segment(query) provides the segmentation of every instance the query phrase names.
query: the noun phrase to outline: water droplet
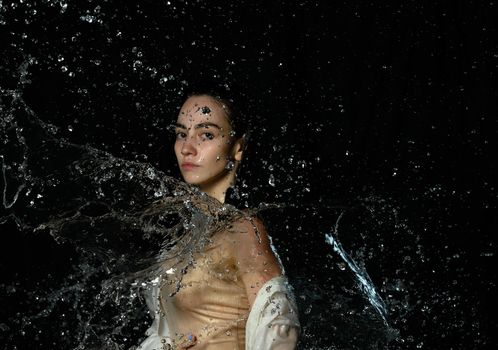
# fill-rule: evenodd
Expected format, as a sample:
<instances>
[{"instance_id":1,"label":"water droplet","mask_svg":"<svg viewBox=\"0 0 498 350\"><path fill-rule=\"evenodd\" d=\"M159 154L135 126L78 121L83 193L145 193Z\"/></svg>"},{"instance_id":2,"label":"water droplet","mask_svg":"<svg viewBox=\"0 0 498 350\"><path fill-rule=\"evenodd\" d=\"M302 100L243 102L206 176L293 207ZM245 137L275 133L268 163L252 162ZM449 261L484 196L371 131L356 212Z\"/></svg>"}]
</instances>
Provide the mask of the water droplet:
<instances>
[{"instance_id":1,"label":"water droplet","mask_svg":"<svg viewBox=\"0 0 498 350\"><path fill-rule=\"evenodd\" d=\"M268 182L270 185L274 187L275 185L275 179L273 175L274 174L270 174L270 176Z\"/></svg>"},{"instance_id":2,"label":"water droplet","mask_svg":"<svg viewBox=\"0 0 498 350\"><path fill-rule=\"evenodd\" d=\"M92 22L96 21L96 17L92 15L86 14L88 15L82 16L80 16L80 20L90 23L94 23Z\"/></svg>"},{"instance_id":3,"label":"water droplet","mask_svg":"<svg viewBox=\"0 0 498 350\"><path fill-rule=\"evenodd\" d=\"M142 68L143 64L142 61L138 60L134 61L133 65L133 69L136 70L140 68Z\"/></svg>"}]
</instances>

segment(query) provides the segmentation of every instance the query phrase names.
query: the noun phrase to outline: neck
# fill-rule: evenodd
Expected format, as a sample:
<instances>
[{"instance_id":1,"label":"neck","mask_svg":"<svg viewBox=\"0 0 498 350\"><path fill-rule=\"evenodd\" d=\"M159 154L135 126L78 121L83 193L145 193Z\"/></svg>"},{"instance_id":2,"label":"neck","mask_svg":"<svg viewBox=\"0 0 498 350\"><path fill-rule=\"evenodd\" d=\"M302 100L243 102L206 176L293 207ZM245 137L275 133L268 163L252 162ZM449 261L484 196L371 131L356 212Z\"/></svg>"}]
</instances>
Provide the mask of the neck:
<instances>
[{"instance_id":1,"label":"neck","mask_svg":"<svg viewBox=\"0 0 498 350\"><path fill-rule=\"evenodd\" d=\"M201 191L223 203L225 202L225 197L227 189L235 183L235 171L231 171L227 172L227 174L213 183L201 185L199 188Z\"/></svg>"}]
</instances>

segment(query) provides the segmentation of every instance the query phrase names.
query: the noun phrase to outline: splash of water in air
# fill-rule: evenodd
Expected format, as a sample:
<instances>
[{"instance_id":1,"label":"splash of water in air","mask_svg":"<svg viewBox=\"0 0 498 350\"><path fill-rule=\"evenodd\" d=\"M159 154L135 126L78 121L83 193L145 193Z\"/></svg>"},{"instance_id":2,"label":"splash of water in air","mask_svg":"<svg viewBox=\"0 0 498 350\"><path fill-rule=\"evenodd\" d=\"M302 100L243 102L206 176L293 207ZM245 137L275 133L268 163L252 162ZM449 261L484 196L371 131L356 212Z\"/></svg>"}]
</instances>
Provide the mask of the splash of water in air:
<instances>
[{"instance_id":1,"label":"splash of water in air","mask_svg":"<svg viewBox=\"0 0 498 350\"><path fill-rule=\"evenodd\" d=\"M385 303L377 292L368 274L364 269L360 268L354 260L345 250L340 242L333 236L338 234L338 224L344 213L344 211L338 218L334 229L334 233L325 234L325 239L327 243L331 245L333 249L343 260L349 267L354 274L355 278L357 279L360 290L365 294L371 304L377 311L382 318L385 325L389 327L389 324L387 320L387 315Z\"/></svg>"}]
</instances>

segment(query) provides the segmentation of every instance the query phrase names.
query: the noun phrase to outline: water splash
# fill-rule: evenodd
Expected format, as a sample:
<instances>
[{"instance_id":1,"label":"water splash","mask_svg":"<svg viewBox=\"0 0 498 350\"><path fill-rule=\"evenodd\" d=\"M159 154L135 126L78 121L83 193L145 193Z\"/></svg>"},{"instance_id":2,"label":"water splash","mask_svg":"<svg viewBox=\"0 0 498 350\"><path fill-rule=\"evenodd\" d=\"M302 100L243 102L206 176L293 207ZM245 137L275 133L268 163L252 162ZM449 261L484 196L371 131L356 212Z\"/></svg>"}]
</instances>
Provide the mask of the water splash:
<instances>
[{"instance_id":1,"label":"water splash","mask_svg":"<svg viewBox=\"0 0 498 350\"><path fill-rule=\"evenodd\" d=\"M385 303L377 292L366 270L360 268L354 260L345 250L340 242L333 236L338 234L338 228L339 222L345 212L342 212L338 218L334 229L334 233L325 234L325 241L332 246L334 251L339 254L339 255L349 267L356 277L360 289L368 299L371 304L377 311L381 317L385 325L389 328L391 328L387 319L387 313Z\"/></svg>"},{"instance_id":2,"label":"water splash","mask_svg":"<svg viewBox=\"0 0 498 350\"><path fill-rule=\"evenodd\" d=\"M19 195L26 185L23 183L18 186L13 195L13 199L9 202L7 198L7 186L8 188L6 172L7 168L7 167L4 160L4 156L0 154L0 158L2 165L2 178L4 183L2 195L2 200L3 206L7 209L11 208L14 205L17 200Z\"/></svg>"},{"instance_id":3,"label":"water splash","mask_svg":"<svg viewBox=\"0 0 498 350\"><path fill-rule=\"evenodd\" d=\"M19 346L51 328L51 322L63 320L60 330L60 348L71 348L76 344L81 348L114 348L137 344L129 338L142 336L148 324L141 324L136 310L140 309L140 287L148 288L141 280L154 275L157 262L168 258L163 254L175 246L179 249L190 250L203 242L185 239L174 225L170 225L168 215L179 214L180 218L175 221L182 227L198 230L197 238L208 237L208 233L227 221L227 213L206 203L207 215L198 210L198 203L206 201L196 192L144 162L133 162L112 155L96 148L106 149L104 144L92 143L98 148L71 143L62 137L64 128L72 132L72 126L61 127L42 121L40 116L24 100L23 91L30 84L29 68L35 61L27 56L17 71L19 82L14 89L2 89L2 112L0 116L1 135L5 143L2 149L3 208L5 216L0 215L0 223L13 219L24 229L39 236L47 234L58 243L68 242L77 247L77 254L72 255L70 273L60 282L49 274L34 291L16 281L10 286L12 300L24 300L27 309L20 322L13 318L7 322L11 329L19 328L26 336L21 337L13 332L5 342ZM312 269L304 270L302 281L294 287L307 297L301 310L308 315L310 330L320 322L330 335L333 327L339 329L333 333L356 334L353 339L323 338L321 333L312 333L314 339L321 338L326 346L314 347L305 343L306 348L324 349L345 344L344 348L368 348L362 344L356 346L357 338L368 338L373 328L370 315L352 314L356 309L356 299L344 297L332 286L330 280L311 281ZM40 346L52 344L54 336L48 335L40 340ZM275 204L261 204L257 211L282 207ZM301 169L307 165L292 155L288 164L296 162ZM269 175L268 185L275 188L277 173ZM336 312L336 319L322 318L323 314L329 315ZM330 300L339 305L323 304L323 300ZM330 234L331 246L338 242ZM280 251L291 243L284 245L276 244ZM371 336L371 344L380 342ZM181 282L182 274L173 276ZM306 253L316 254L311 247ZM300 211L304 204L295 204ZM175 77L170 75L167 80L171 82ZM296 273L289 269L289 277ZM351 269L356 276L359 270ZM76 112L84 112L80 106ZM302 246L304 240L295 246Z\"/></svg>"}]
</instances>

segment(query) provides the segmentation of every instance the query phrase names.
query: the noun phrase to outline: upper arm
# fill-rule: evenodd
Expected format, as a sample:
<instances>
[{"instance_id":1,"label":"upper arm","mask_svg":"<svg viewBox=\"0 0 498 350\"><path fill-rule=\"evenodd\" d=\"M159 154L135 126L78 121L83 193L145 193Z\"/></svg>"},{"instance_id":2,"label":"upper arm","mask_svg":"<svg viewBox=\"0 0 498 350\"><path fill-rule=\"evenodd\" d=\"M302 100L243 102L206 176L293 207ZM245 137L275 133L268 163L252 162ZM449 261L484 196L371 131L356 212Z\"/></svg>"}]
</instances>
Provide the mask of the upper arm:
<instances>
[{"instance_id":1,"label":"upper arm","mask_svg":"<svg viewBox=\"0 0 498 350\"><path fill-rule=\"evenodd\" d=\"M235 224L236 234L235 252L234 253L238 267L239 274L245 286L249 303L251 307L260 288L269 280L282 274L280 265L271 247L268 235L262 220L256 217L249 218L244 218Z\"/></svg>"}]
</instances>

